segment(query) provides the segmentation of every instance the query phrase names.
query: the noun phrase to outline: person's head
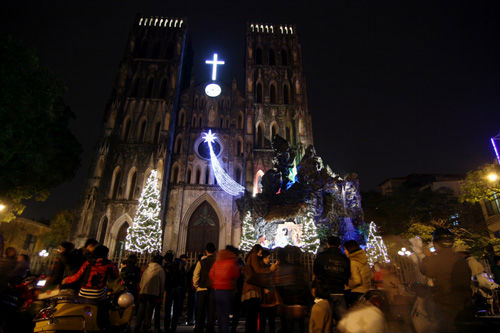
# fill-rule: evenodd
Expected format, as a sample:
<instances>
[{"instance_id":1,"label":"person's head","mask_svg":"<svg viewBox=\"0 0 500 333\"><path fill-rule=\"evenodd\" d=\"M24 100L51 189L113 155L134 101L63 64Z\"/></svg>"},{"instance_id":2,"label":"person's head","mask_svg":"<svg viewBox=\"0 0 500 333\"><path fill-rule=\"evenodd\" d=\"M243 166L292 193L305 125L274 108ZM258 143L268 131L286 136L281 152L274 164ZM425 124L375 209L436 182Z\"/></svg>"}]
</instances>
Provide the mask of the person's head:
<instances>
[{"instance_id":1,"label":"person's head","mask_svg":"<svg viewBox=\"0 0 500 333\"><path fill-rule=\"evenodd\" d=\"M137 255L135 254L130 254L127 259L126 264L132 266L136 265L136 264L138 260Z\"/></svg>"},{"instance_id":2,"label":"person's head","mask_svg":"<svg viewBox=\"0 0 500 333\"><path fill-rule=\"evenodd\" d=\"M341 242L339 238L335 236L329 236L327 240L327 247L330 248L338 248L340 246Z\"/></svg>"},{"instance_id":3,"label":"person's head","mask_svg":"<svg viewBox=\"0 0 500 333\"><path fill-rule=\"evenodd\" d=\"M180 260L184 262L185 263L186 263L188 258L186 254L182 254L180 257Z\"/></svg>"},{"instance_id":4,"label":"person's head","mask_svg":"<svg viewBox=\"0 0 500 333\"><path fill-rule=\"evenodd\" d=\"M17 250L13 247L7 247L5 250L5 256L9 258L16 258L17 256Z\"/></svg>"},{"instance_id":5,"label":"person's head","mask_svg":"<svg viewBox=\"0 0 500 333\"><path fill-rule=\"evenodd\" d=\"M263 248L262 247L260 244L255 244L250 251L250 253L257 253L257 255L260 255L262 251Z\"/></svg>"},{"instance_id":6,"label":"person's head","mask_svg":"<svg viewBox=\"0 0 500 333\"><path fill-rule=\"evenodd\" d=\"M207 256L209 254L214 254L216 252L216 248L214 243L210 242L206 244L206 252Z\"/></svg>"},{"instance_id":7,"label":"person's head","mask_svg":"<svg viewBox=\"0 0 500 333\"><path fill-rule=\"evenodd\" d=\"M263 249L261 253L262 262L266 265L268 265L270 264L271 256L271 252L269 250L265 249Z\"/></svg>"},{"instance_id":8,"label":"person's head","mask_svg":"<svg viewBox=\"0 0 500 333\"><path fill-rule=\"evenodd\" d=\"M445 228L440 227L435 229L435 230L432 234L432 241L437 250L445 248L452 248L452 247L454 243L454 234L449 230Z\"/></svg>"},{"instance_id":9,"label":"person's head","mask_svg":"<svg viewBox=\"0 0 500 333\"><path fill-rule=\"evenodd\" d=\"M108 253L109 253L109 249L105 246L103 245L99 245L97 246L96 246L93 252L94 257L97 259L107 259Z\"/></svg>"},{"instance_id":10,"label":"person's head","mask_svg":"<svg viewBox=\"0 0 500 333\"><path fill-rule=\"evenodd\" d=\"M27 264L29 264L30 259L28 258L30 257L25 254L22 254L17 257L17 262L23 262Z\"/></svg>"},{"instance_id":11,"label":"person's head","mask_svg":"<svg viewBox=\"0 0 500 333\"><path fill-rule=\"evenodd\" d=\"M288 252L286 248L278 248L277 255L278 261L279 259L280 264L284 263L288 263Z\"/></svg>"},{"instance_id":12,"label":"person's head","mask_svg":"<svg viewBox=\"0 0 500 333\"><path fill-rule=\"evenodd\" d=\"M68 254L74 249L74 244L70 242L66 241L62 241L58 247L57 251L61 254L67 255Z\"/></svg>"},{"instance_id":13,"label":"person's head","mask_svg":"<svg viewBox=\"0 0 500 333\"><path fill-rule=\"evenodd\" d=\"M164 256L164 260L168 263L172 263L174 259L174 253L171 251L167 251Z\"/></svg>"},{"instance_id":14,"label":"person's head","mask_svg":"<svg viewBox=\"0 0 500 333\"><path fill-rule=\"evenodd\" d=\"M361 250L361 249L358 243L354 240L349 240L345 242L343 246L346 253L347 254L351 254L357 251Z\"/></svg>"},{"instance_id":15,"label":"person's head","mask_svg":"<svg viewBox=\"0 0 500 333\"><path fill-rule=\"evenodd\" d=\"M99 244L97 240L92 238L88 238L90 239L87 239L84 245L84 250L90 253L93 253L98 245Z\"/></svg>"},{"instance_id":16,"label":"person's head","mask_svg":"<svg viewBox=\"0 0 500 333\"><path fill-rule=\"evenodd\" d=\"M151 259L152 264L153 263L156 263L160 265L162 264L163 258L161 254L159 253L154 253ZM166 258L166 255L165 256Z\"/></svg>"},{"instance_id":17,"label":"person's head","mask_svg":"<svg viewBox=\"0 0 500 333\"><path fill-rule=\"evenodd\" d=\"M231 245L226 245L225 249L231 252L236 256L240 255L239 254L239 250L235 247Z\"/></svg>"}]
</instances>

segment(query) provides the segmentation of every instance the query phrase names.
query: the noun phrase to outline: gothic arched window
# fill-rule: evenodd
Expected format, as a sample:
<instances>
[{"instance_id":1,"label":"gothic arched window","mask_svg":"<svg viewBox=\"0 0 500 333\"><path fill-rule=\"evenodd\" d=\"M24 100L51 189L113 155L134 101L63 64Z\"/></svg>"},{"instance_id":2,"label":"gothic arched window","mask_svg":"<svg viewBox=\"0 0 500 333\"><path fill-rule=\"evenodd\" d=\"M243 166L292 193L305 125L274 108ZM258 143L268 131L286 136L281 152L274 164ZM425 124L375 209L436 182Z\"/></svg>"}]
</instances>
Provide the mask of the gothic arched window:
<instances>
[{"instance_id":1,"label":"gothic arched window","mask_svg":"<svg viewBox=\"0 0 500 333\"><path fill-rule=\"evenodd\" d=\"M168 79L164 78L161 83L160 88L159 96L160 98L168 96L167 95L167 80Z\"/></svg>"},{"instance_id":2,"label":"gothic arched window","mask_svg":"<svg viewBox=\"0 0 500 333\"><path fill-rule=\"evenodd\" d=\"M138 97L139 94L140 80L141 79L137 78L133 81L132 88L130 94L133 97Z\"/></svg>"},{"instance_id":3,"label":"gothic arched window","mask_svg":"<svg viewBox=\"0 0 500 333\"><path fill-rule=\"evenodd\" d=\"M130 179L129 188L128 200L134 200L134 196L136 184L137 178L137 173L135 170Z\"/></svg>"},{"instance_id":4,"label":"gothic arched window","mask_svg":"<svg viewBox=\"0 0 500 333\"><path fill-rule=\"evenodd\" d=\"M262 103L262 87L261 83L258 83L256 87L256 102L258 103Z\"/></svg>"},{"instance_id":5,"label":"gothic arched window","mask_svg":"<svg viewBox=\"0 0 500 333\"><path fill-rule=\"evenodd\" d=\"M276 123L272 123L274 124L271 127L271 139L272 141L274 137L277 133L278 135L278 127Z\"/></svg>"},{"instance_id":6,"label":"gothic arched window","mask_svg":"<svg viewBox=\"0 0 500 333\"><path fill-rule=\"evenodd\" d=\"M261 48L257 48L255 53L256 55L256 65L262 65L262 50Z\"/></svg>"},{"instance_id":7,"label":"gothic arched window","mask_svg":"<svg viewBox=\"0 0 500 333\"><path fill-rule=\"evenodd\" d=\"M287 66L288 64L288 54L286 50L284 48L281 52L281 62L282 66Z\"/></svg>"},{"instance_id":8,"label":"gothic arched window","mask_svg":"<svg viewBox=\"0 0 500 333\"><path fill-rule=\"evenodd\" d=\"M178 182L178 179L179 169L177 165L175 165L173 169L171 179L171 183L175 183L174 184Z\"/></svg>"},{"instance_id":9,"label":"gothic arched window","mask_svg":"<svg viewBox=\"0 0 500 333\"><path fill-rule=\"evenodd\" d=\"M200 184L201 172L199 168L197 168L196 173L196 177L195 182L196 184Z\"/></svg>"},{"instance_id":10,"label":"gothic arched window","mask_svg":"<svg viewBox=\"0 0 500 333\"><path fill-rule=\"evenodd\" d=\"M159 122L157 122L155 126L154 132L153 143L158 143L159 136L161 123Z\"/></svg>"},{"instance_id":11,"label":"gothic arched window","mask_svg":"<svg viewBox=\"0 0 500 333\"><path fill-rule=\"evenodd\" d=\"M290 95L289 90L289 86L285 84L283 88L283 102L284 104L288 104L290 103L289 96Z\"/></svg>"},{"instance_id":12,"label":"gothic arched window","mask_svg":"<svg viewBox=\"0 0 500 333\"><path fill-rule=\"evenodd\" d=\"M276 64L275 59L275 53L273 49L270 49L269 52L269 64L270 66L274 66Z\"/></svg>"},{"instance_id":13,"label":"gothic arched window","mask_svg":"<svg viewBox=\"0 0 500 333\"><path fill-rule=\"evenodd\" d=\"M257 128L257 146L260 148L264 147L264 132L262 124L259 124Z\"/></svg>"},{"instance_id":14,"label":"gothic arched window","mask_svg":"<svg viewBox=\"0 0 500 333\"><path fill-rule=\"evenodd\" d=\"M191 169L188 169L187 171L186 182L187 184L191 184Z\"/></svg>"},{"instance_id":15,"label":"gothic arched window","mask_svg":"<svg viewBox=\"0 0 500 333\"><path fill-rule=\"evenodd\" d=\"M153 80L151 77L148 81L147 86L145 97L146 98L150 98L152 97L153 89Z\"/></svg>"},{"instance_id":16,"label":"gothic arched window","mask_svg":"<svg viewBox=\"0 0 500 333\"><path fill-rule=\"evenodd\" d=\"M141 123L139 129L139 133L138 138L137 138L139 142L143 142L144 140L144 136L146 128L146 121L144 118Z\"/></svg>"},{"instance_id":17,"label":"gothic arched window","mask_svg":"<svg viewBox=\"0 0 500 333\"><path fill-rule=\"evenodd\" d=\"M271 84L270 87L270 103L272 104L276 104L276 88L274 84Z\"/></svg>"},{"instance_id":18,"label":"gothic arched window","mask_svg":"<svg viewBox=\"0 0 500 333\"><path fill-rule=\"evenodd\" d=\"M128 117L125 122L124 128L123 131L123 141L127 141L128 137L129 137L131 121L129 117Z\"/></svg>"},{"instance_id":19,"label":"gothic arched window","mask_svg":"<svg viewBox=\"0 0 500 333\"><path fill-rule=\"evenodd\" d=\"M119 189L121 181L121 171L119 167L116 168L118 169L115 169L113 180L112 182L113 186L111 194L111 198L113 199L117 199L119 194Z\"/></svg>"}]
</instances>

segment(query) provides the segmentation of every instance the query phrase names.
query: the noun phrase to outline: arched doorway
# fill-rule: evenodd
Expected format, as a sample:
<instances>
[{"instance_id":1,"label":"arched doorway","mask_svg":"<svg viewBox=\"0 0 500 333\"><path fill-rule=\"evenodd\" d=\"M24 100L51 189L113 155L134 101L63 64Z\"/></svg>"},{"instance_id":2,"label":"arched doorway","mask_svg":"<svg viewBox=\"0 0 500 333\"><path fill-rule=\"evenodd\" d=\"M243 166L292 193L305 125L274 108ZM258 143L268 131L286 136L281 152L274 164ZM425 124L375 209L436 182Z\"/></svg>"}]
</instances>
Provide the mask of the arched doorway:
<instances>
[{"instance_id":1,"label":"arched doorway","mask_svg":"<svg viewBox=\"0 0 500 333\"><path fill-rule=\"evenodd\" d=\"M125 240L127 233L127 232L129 225L126 221L120 228L117 234L116 239L115 248L113 257L119 257L121 252L122 254L125 248Z\"/></svg>"},{"instance_id":2,"label":"arched doorway","mask_svg":"<svg viewBox=\"0 0 500 333\"><path fill-rule=\"evenodd\" d=\"M104 244L104 242L106 234L108 222L108 218L105 216L101 224L101 229L99 238L99 242L100 244Z\"/></svg>"},{"instance_id":3,"label":"arched doorway","mask_svg":"<svg viewBox=\"0 0 500 333\"><path fill-rule=\"evenodd\" d=\"M218 248L219 231L219 223L217 215L213 207L206 201L202 202L192 214L188 225L187 236L186 252L197 251L203 251L205 248L207 243L211 242L215 244L216 248Z\"/></svg>"}]
</instances>

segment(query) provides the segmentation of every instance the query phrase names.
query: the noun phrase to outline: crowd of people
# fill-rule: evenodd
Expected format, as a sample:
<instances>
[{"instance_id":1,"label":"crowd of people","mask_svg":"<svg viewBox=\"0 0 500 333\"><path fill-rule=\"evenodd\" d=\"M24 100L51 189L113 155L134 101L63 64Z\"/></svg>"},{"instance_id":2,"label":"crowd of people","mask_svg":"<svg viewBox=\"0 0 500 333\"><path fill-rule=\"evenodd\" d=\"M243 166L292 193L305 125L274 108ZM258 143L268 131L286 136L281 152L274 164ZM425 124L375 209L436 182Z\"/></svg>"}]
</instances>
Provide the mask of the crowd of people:
<instances>
[{"instance_id":1,"label":"crowd of people","mask_svg":"<svg viewBox=\"0 0 500 333\"><path fill-rule=\"evenodd\" d=\"M172 252L153 254L147 266L139 266L137 254L130 254L118 267L108 259L108 248L89 238L82 248L76 250L71 242L62 242L58 248L58 256L47 278L47 288L73 289L79 297L96 300L104 299L108 282L120 280L134 296L136 311L132 327L135 332L175 332L180 322L184 325L193 325L196 333L219 331L223 333L235 332L244 315L244 330L249 333L280 332L391 332L389 321L395 318L391 309L394 298L404 288L393 264L375 263L373 269L368 263L367 254L355 240L342 242L338 237L330 236L327 240L325 250L316 255L311 273L301 262L301 249L291 246L276 249L274 257L271 251L257 244L246 254L231 245L218 251L213 243L206 244L204 254L199 256L195 262L188 266L188 256L180 255L177 259ZM432 325L425 328L441 332L451 332L463 330L458 321L473 320L471 277L485 271L478 262L471 259L463 249L453 249L453 233L439 229L434 234L435 253L427 251L420 261L420 270L432 283L428 296L432 304L432 313L427 307L427 315L435 319ZM0 288L6 288L9 282L19 281L29 273L29 258L18 255L14 248L7 248L0 262ZM422 331L418 326L404 327L405 331ZM397 326L399 332L404 326Z\"/></svg>"}]
</instances>

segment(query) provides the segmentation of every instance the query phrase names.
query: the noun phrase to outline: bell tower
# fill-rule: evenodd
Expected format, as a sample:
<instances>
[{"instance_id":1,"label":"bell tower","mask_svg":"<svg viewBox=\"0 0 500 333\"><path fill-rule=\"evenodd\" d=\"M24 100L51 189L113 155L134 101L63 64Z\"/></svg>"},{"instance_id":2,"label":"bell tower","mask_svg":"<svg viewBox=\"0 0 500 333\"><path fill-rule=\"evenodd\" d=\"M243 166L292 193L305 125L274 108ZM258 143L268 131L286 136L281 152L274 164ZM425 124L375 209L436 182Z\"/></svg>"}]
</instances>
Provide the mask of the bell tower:
<instances>
[{"instance_id":1,"label":"bell tower","mask_svg":"<svg viewBox=\"0 0 500 333\"><path fill-rule=\"evenodd\" d=\"M272 167L272 138L277 134L286 139L296 152L296 162L300 161L307 146L313 144L311 117L307 104L306 85L302 62L302 53L295 25L286 25L255 23L248 23L247 27L246 46L246 78L245 87L246 107L247 111L245 145L253 147L252 159L247 161L246 171L247 187L252 186L255 193L258 189L259 177L265 172Z\"/></svg>"},{"instance_id":2,"label":"bell tower","mask_svg":"<svg viewBox=\"0 0 500 333\"><path fill-rule=\"evenodd\" d=\"M105 111L102 133L89 173L81 204L79 219L75 233L75 240L79 246L86 238L92 237L110 248L110 256L120 255L123 243L127 228L131 226L142 190L151 170L157 169L160 183L169 172L172 141L180 86L186 40L186 19L179 18L143 16L139 15L135 20L116 78L111 97ZM167 188L164 181L161 190L163 202L165 200Z\"/></svg>"}]
</instances>

